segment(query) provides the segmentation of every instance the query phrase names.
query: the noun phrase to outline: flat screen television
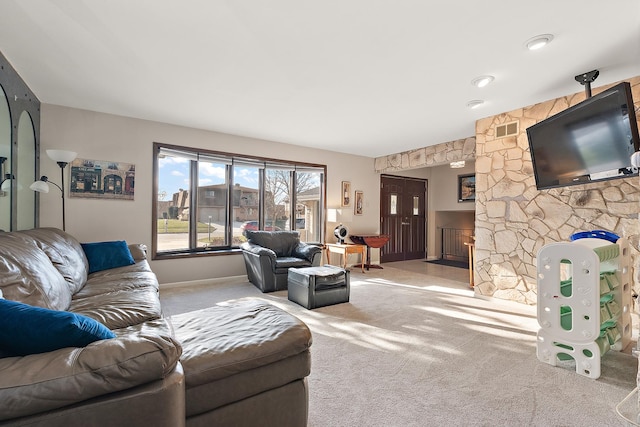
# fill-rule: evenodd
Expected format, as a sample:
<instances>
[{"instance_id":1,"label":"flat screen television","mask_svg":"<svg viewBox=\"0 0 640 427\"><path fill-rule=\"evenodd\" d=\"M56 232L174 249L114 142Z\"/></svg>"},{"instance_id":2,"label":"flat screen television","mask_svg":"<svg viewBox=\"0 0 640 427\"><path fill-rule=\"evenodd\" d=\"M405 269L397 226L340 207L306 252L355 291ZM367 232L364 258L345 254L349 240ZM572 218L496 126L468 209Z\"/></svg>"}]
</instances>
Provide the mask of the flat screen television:
<instances>
[{"instance_id":1,"label":"flat screen television","mask_svg":"<svg viewBox=\"0 0 640 427\"><path fill-rule=\"evenodd\" d=\"M640 142L630 84L623 82L526 129L532 159L537 189L546 189L639 175L638 170L632 167L630 158L633 153L639 150Z\"/></svg>"}]
</instances>

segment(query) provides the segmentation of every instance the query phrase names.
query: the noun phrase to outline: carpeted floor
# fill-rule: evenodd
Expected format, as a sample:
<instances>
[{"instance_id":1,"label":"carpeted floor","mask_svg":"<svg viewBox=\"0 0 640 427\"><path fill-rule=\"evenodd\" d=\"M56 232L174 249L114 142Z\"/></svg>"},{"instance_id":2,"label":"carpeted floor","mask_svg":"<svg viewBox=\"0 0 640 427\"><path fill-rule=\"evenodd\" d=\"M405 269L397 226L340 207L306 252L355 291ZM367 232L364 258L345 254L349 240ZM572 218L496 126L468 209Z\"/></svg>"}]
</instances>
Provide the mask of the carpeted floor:
<instances>
[{"instance_id":1,"label":"carpeted floor","mask_svg":"<svg viewBox=\"0 0 640 427\"><path fill-rule=\"evenodd\" d=\"M286 291L263 295L248 282L221 285L161 288L161 297L166 315L203 308L225 300L249 297L264 299L292 313L308 324L313 334L312 369L309 381L309 427L342 426L621 426L628 425L616 415L615 406L636 386L637 358L625 353L610 352L603 356L601 377L596 381L576 374L572 366L554 367L538 361L535 352L537 324L535 308L512 303L474 298L462 270L421 262L411 265L410 271L385 265L384 270L371 270L363 274L353 269L351 302L309 311L287 300Z\"/></svg>"}]
</instances>

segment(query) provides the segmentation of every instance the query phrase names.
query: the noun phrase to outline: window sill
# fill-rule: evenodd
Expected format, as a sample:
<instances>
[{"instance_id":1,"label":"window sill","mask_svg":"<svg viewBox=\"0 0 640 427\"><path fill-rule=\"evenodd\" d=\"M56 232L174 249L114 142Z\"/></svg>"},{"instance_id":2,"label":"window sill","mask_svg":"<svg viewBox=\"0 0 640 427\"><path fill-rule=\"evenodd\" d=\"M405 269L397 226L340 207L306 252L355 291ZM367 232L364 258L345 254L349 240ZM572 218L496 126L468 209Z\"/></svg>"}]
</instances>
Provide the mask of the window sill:
<instances>
[{"instance_id":1,"label":"window sill","mask_svg":"<svg viewBox=\"0 0 640 427\"><path fill-rule=\"evenodd\" d=\"M209 249L204 249L203 248L196 250L174 251L166 251L153 254L152 260L159 260L174 259L191 258L215 256L236 255L242 252L240 248Z\"/></svg>"}]
</instances>

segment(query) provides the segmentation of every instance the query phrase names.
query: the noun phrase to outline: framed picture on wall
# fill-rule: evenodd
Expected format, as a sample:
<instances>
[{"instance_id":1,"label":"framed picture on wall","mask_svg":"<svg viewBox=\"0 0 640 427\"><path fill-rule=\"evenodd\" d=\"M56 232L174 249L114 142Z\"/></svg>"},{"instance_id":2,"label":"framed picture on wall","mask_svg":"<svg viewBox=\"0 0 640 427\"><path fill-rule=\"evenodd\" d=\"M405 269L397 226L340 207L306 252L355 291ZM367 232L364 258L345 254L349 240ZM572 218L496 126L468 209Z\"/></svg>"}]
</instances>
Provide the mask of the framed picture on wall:
<instances>
[{"instance_id":1,"label":"framed picture on wall","mask_svg":"<svg viewBox=\"0 0 640 427\"><path fill-rule=\"evenodd\" d=\"M469 174L465 175L458 175L458 202L475 202L475 198L476 193L475 186L475 174Z\"/></svg>"},{"instance_id":2,"label":"framed picture on wall","mask_svg":"<svg viewBox=\"0 0 640 427\"><path fill-rule=\"evenodd\" d=\"M134 200L135 178L135 164L113 161L106 161L77 158L70 163L70 173L71 179L69 197L104 199L127 200Z\"/></svg>"},{"instance_id":3,"label":"framed picture on wall","mask_svg":"<svg viewBox=\"0 0 640 427\"><path fill-rule=\"evenodd\" d=\"M351 189L351 185L349 181L342 181L341 202L341 206L343 207L347 207L351 206L351 199L350 195Z\"/></svg>"},{"instance_id":4,"label":"framed picture on wall","mask_svg":"<svg viewBox=\"0 0 640 427\"><path fill-rule=\"evenodd\" d=\"M360 191L356 190L355 193L354 210L354 214L357 215L362 215L363 213L363 191Z\"/></svg>"}]
</instances>

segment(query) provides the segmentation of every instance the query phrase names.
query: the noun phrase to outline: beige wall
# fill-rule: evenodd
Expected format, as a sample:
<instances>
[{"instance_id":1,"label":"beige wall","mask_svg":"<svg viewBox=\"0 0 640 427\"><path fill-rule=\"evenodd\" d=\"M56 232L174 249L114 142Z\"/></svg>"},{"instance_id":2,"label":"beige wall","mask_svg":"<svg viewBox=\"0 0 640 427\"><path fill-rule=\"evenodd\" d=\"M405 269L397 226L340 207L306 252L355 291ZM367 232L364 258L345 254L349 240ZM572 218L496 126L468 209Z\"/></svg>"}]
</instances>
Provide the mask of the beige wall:
<instances>
[{"instance_id":1,"label":"beige wall","mask_svg":"<svg viewBox=\"0 0 640 427\"><path fill-rule=\"evenodd\" d=\"M83 242L113 240L144 243L151 248L152 206L152 143L157 142L244 154L327 165L327 201L329 206L339 204L341 180L351 181L351 189L364 191L364 215L354 217L346 224L353 233L378 233L379 175L374 172L374 159L213 132L47 104L42 104L41 123L41 173L50 177L53 182L60 183L60 168L45 155L47 149L54 148L77 151L80 158L99 160L109 160L132 163L136 166L135 201L83 199L79 198L66 199L67 231ZM152 268L162 283L247 275L241 254L224 256L208 256L184 259L151 261ZM40 226L61 227L61 197L57 190L41 195ZM373 262L379 261L378 251L372 251ZM68 192L69 172L67 167L65 181ZM328 224L328 230L332 230L335 225Z\"/></svg>"},{"instance_id":2,"label":"beige wall","mask_svg":"<svg viewBox=\"0 0 640 427\"><path fill-rule=\"evenodd\" d=\"M432 168L429 199L430 199L430 210L437 211L475 211L475 204L472 202L458 202L458 175L475 174L475 161L467 161L464 168L453 169L446 165L437 166Z\"/></svg>"},{"instance_id":3,"label":"beige wall","mask_svg":"<svg viewBox=\"0 0 640 427\"><path fill-rule=\"evenodd\" d=\"M625 238L640 233L638 217L640 196L640 181L637 177L538 191L536 187L526 133L526 128L584 100L586 95L582 92L479 120L476 125L476 260L475 265L476 281L475 292L480 295L497 297L532 304L536 303L536 254L543 246L552 242L567 241L574 232L601 229L612 231ZM495 126L513 121L519 121L519 135L501 139L495 137ZM640 105L640 76L626 80L632 84L636 110ZM638 265L638 251L632 250L633 265ZM595 95L610 86L593 89Z\"/></svg>"}]
</instances>

